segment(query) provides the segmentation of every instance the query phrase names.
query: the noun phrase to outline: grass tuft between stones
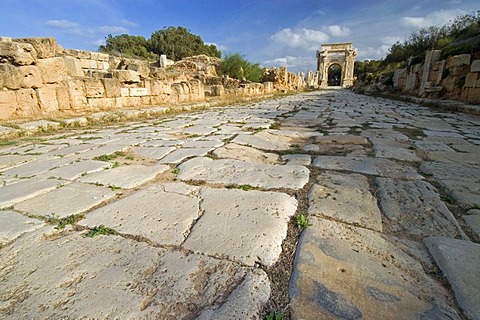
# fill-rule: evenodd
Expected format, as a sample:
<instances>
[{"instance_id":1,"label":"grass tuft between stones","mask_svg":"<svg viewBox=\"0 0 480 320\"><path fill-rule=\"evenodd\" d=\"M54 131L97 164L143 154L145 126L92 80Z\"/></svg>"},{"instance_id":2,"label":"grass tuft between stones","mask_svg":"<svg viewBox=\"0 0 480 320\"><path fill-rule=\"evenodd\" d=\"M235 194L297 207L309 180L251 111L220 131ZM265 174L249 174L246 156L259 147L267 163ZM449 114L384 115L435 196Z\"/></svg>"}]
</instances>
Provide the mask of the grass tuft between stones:
<instances>
[{"instance_id":1,"label":"grass tuft between stones","mask_svg":"<svg viewBox=\"0 0 480 320\"><path fill-rule=\"evenodd\" d=\"M102 225L98 226L91 228L85 236L91 238L102 235L116 235L117 233L116 231L108 227L103 226L105 225Z\"/></svg>"},{"instance_id":2,"label":"grass tuft between stones","mask_svg":"<svg viewBox=\"0 0 480 320\"><path fill-rule=\"evenodd\" d=\"M299 213L296 217L296 225L299 230L301 230L305 229L310 226L312 226L312 225L308 220L308 219L305 214L301 213Z\"/></svg>"},{"instance_id":3,"label":"grass tuft between stones","mask_svg":"<svg viewBox=\"0 0 480 320\"><path fill-rule=\"evenodd\" d=\"M62 218L58 217L55 213L52 213L51 215L46 218L46 222L52 225L56 225L55 229L60 230L60 229L64 229L67 225L73 225L75 224L82 219L83 219L83 215L70 215L66 217Z\"/></svg>"},{"instance_id":4,"label":"grass tuft between stones","mask_svg":"<svg viewBox=\"0 0 480 320\"><path fill-rule=\"evenodd\" d=\"M272 311L263 319L268 320L282 320L283 316L281 312L276 311Z\"/></svg>"}]
</instances>

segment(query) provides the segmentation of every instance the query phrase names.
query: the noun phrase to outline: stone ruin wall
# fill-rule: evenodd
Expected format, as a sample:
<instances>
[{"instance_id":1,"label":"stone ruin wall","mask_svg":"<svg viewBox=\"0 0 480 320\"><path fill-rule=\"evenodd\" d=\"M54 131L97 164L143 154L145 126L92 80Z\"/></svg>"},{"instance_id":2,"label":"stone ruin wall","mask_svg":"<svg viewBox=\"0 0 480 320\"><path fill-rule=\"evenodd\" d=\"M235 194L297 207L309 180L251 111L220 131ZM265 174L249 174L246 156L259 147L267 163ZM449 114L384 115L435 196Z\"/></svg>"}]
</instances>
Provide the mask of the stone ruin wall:
<instances>
[{"instance_id":1,"label":"stone ruin wall","mask_svg":"<svg viewBox=\"0 0 480 320\"><path fill-rule=\"evenodd\" d=\"M0 120L30 119L83 114L134 107L153 106L205 101L207 97L263 95L279 91L303 90L307 84L302 74L297 75L288 72L285 68L269 69L271 74L276 74L271 81L267 79L265 83L241 83L237 80L226 77L218 77L215 68L221 59L204 56L191 57L175 63L162 57L163 67L141 60L123 58L97 52L65 49L58 45L55 38L34 38L14 39L7 37L0 37Z\"/></svg>"},{"instance_id":2,"label":"stone ruin wall","mask_svg":"<svg viewBox=\"0 0 480 320\"><path fill-rule=\"evenodd\" d=\"M445 60L440 60L441 53L440 49L426 52L425 62L422 64L416 64L407 68L394 70L393 85L396 90L405 93L431 99L447 99L458 100L473 104L480 104L480 60L478 55L464 54L452 56Z\"/></svg>"}]
</instances>

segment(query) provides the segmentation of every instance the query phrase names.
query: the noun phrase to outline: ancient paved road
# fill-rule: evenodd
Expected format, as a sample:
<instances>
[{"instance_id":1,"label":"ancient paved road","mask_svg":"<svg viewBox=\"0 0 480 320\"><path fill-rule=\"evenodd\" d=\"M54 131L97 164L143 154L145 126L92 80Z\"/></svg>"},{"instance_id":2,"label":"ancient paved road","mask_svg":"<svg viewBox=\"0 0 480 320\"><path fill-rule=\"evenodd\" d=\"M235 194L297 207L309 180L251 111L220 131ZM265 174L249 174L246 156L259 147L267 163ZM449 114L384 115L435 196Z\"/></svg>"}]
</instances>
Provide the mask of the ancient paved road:
<instances>
[{"instance_id":1,"label":"ancient paved road","mask_svg":"<svg viewBox=\"0 0 480 320\"><path fill-rule=\"evenodd\" d=\"M480 118L468 115L436 112L416 105L362 96L346 91L326 91L300 95L245 106L218 108L158 120L52 136L0 148L0 294L0 319L154 318L159 319L256 319L269 313L264 307L274 289L268 273L282 257L282 243L298 215L305 214L311 225L301 233L289 286L290 304L283 314L296 319L480 319L480 244L480 177Z\"/></svg>"}]
</instances>

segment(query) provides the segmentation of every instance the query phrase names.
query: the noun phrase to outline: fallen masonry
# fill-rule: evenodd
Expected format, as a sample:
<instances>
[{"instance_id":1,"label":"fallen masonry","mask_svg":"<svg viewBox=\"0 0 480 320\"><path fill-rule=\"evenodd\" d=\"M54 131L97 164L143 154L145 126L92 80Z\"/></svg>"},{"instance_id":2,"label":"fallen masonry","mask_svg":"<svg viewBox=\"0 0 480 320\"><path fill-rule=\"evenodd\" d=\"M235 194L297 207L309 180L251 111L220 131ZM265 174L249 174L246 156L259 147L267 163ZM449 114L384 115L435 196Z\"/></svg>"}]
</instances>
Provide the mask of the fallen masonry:
<instances>
[{"instance_id":1,"label":"fallen masonry","mask_svg":"<svg viewBox=\"0 0 480 320\"><path fill-rule=\"evenodd\" d=\"M29 137L0 144L0 319L152 318L171 319L262 319L281 314L283 319L480 319L479 227L480 223L480 117L458 113L445 113L407 103L359 95L345 90L323 90L239 106L217 107L142 121L112 124L102 128L77 129L40 137Z\"/></svg>"}]
</instances>

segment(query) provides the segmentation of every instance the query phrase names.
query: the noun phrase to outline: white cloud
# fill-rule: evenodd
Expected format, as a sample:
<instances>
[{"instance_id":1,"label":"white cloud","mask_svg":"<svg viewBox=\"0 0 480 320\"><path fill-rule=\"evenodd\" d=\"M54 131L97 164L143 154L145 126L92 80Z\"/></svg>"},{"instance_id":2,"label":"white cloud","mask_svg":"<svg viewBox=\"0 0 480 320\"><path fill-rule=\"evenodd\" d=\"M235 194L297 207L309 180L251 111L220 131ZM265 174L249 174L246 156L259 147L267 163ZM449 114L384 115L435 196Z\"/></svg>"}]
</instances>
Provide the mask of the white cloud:
<instances>
[{"instance_id":1,"label":"white cloud","mask_svg":"<svg viewBox=\"0 0 480 320\"><path fill-rule=\"evenodd\" d=\"M286 28L272 35L271 38L274 42L284 45L291 48L295 48L309 51L313 51L317 50L322 42L326 42L329 40L329 36L325 33L321 31L317 30L302 28L297 30L293 30L289 28Z\"/></svg>"},{"instance_id":2,"label":"white cloud","mask_svg":"<svg viewBox=\"0 0 480 320\"><path fill-rule=\"evenodd\" d=\"M465 11L457 9L453 9L451 10L443 10L435 11L423 17L409 17L407 16L402 18L403 23L407 26L412 26L416 28L423 28L431 26L441 26L449 23L453 19L457 16L461 14L465 14Z\"/></svg>"},{"instance_id":3,"label":"white cloud","mask_svg":"<svg viewBox=\"0 0 480 320\"><path fill-rule=\"evenodd\" d=\"M315 56L284 56L273 59L264 61L260 64L265 67L285 67L292 71L302 71L304 72L308 70L315 70L316 60Z\"/></svg>"},{"instance_id":4,"label":"white cloud","mask_svg":"<svg viewBox=\"0 0 480 320\"><path fill-rule=\"evenodd\" d=\"M381 43L385 44L390 46L397 42L402 42L404 39L404 37L396 36L386 36L381 39Z\"/></svg>"},{"instance_id":5,"label":"white cloud","mask_svg":"<svg viewBox=\"0 0 480 320\"><path fill-rule=\"evenodd\" d=\"M134 27L138 26L138 23L133 22L126 19L123 19L119 22L123 25L129 27Z\"/></svg>"},{"instance_id":6,"label":"white cloud","mask_svg":"<svg viewBox=\"0 0 480 320\"><path fill-rule=\"evenodd\" d=\"M391 45L382 45L379 47L368 47L364 48L362 47L358 48L357 60L361 61L366 60L377 60L383 57L385 57L391 47Z\"/></svg>"},{"instance_id":7,"label":"white cloud","mask_svg":"<svg viewBox=\"0 0 480 320\"><path fill-rule=\"evenodd\" d=\"M336 37L346 37L350 35L351 34L351 30L350 29L346 27L342 27L338 25L329 25L331 26L326 26L321 29L324 30L324 31L330 33L331 36Z\"/></svg>"},{"instance_id":8,"label":"white cloud","mask_svg":"<svg viewBox=\"0 0 480 320\"><path fill-rule=\"evenodd\" d=\"M98 33L109 34L124 34L128 33L128 29L122 26L101 26L95 29L97 30L94 30L100 32Z\"/></svg>"},{"instance_id":9,"label":"white cloud","mask_svg":"<svg viewBox=\"0 0 480 320\"><path fill-rule=\"evenodd\" d=\"M61 30L66 33L69 34L83 34L82 26L78 23L62 19L63 20L49 20L46 22L46 26L57 29Z\"/></svg>"}]
</instances>

